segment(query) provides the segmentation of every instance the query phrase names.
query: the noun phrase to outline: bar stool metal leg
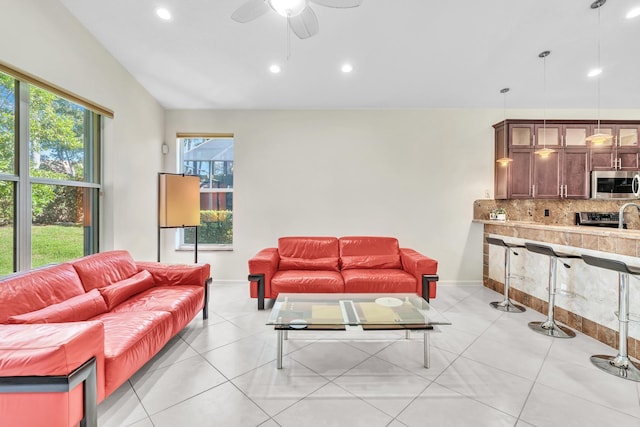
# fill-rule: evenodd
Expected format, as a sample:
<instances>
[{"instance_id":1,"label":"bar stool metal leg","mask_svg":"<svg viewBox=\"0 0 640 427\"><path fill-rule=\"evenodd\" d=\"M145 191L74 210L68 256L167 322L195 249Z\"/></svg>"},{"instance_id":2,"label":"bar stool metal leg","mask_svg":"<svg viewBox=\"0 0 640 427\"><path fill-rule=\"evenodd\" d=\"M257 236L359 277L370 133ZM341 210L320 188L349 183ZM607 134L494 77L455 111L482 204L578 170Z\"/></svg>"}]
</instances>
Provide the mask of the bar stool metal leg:
<instances>
[{"instance_id":1,"label":"bar stool metal leg","mask_svg":"<svg viewBox=\"0 0 640 427\"><path fill-rule=\"evenodd\" d=\"M504 248L505 252L504 265L505 270L504 289L504 297L503 301L497 302L491 302L490 305L496 309L502 311L506 312L521 313L527 310L523 306L517 305L511 302L509 298L510 280L511 275L510 272L510 257L512 249L506 246Z\"/></svg>"},{"instance_id":2,"label":"bar stool metal leg","mask_svg":"<svg viewBox=\"0 0 640 427\"><path fill-rule=\"evenodd\" d=\"M544 322L531 322L528 324L529 328L536 332L549 336L559 338L572 338L576 336L575 332L568 328L558 324L554 320L556 285L556 274L557 258L554 256L550 256L549 271L548 312L547 320Z\"/></svg>"},{"instance_id":3,"label":"bar stool metal leg","mask_svg":"<svg viewBox=\"0 0 640 427\"><path fill-rule=\"evenodd\" d=\"M629 291L628 287L630 274L619 272L619 341L618 353L616 356L600 355L595 355L590 357L591 362L597 367L610 374L634 381L640 382L640 369L629 359L627 351L628 328L629 316Z\"/></svg>"}]
</instances>

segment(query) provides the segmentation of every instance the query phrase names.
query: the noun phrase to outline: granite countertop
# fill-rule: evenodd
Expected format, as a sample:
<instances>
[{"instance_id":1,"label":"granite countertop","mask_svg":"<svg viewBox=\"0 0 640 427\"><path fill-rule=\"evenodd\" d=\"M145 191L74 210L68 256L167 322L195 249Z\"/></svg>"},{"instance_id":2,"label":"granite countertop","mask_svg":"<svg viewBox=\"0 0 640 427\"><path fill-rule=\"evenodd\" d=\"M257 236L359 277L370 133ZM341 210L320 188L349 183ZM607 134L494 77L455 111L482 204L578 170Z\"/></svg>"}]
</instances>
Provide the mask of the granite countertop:
<instances>
[{"instance_id":1,"label":"granite countertop","mask_svg":"<svg viewBox=\"0 0 640 427\"><path fill-rule=\"evenodd\" d=\"M478 223L505 227L518 228L522 228L538 230L550 230L560 232L564 232L584 234L596 236L611 237L619 237L640 239L640 230L635 230L601 227L588 226L566 225L547 224L527 221L513 221L509 220L505 221L478 219L474 219L473 222Z\"/></svg>"}]
</instances>

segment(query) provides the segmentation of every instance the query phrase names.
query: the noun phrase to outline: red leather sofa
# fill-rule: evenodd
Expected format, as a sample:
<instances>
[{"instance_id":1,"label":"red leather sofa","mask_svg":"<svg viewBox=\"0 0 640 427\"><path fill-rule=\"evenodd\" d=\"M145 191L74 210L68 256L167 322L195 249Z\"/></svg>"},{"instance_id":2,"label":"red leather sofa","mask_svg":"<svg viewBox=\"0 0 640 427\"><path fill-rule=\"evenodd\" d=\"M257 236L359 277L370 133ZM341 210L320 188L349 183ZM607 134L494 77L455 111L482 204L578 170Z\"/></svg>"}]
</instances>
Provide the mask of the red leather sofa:
<instances>
[{"instance_id":1,"label":"red leather sofa","mask_svg":"<svg viewBox=\"0 0 640 427\"><path fill-rule=\"evenodd\" d=\"M258 299L258 309L264 309L264 298L276 298L279 293L416 293L427 300L436 297L437 261L408 248L400 248L397 239L392 237L351 236L342 238L330 237L283 237L279 239L277 248L267 248L260 251L248 261L249 268L250 296Z\"/></svg>"},{"instance_id":2,"label":"red leather sofa","mask_svg":"<svg viewBox=\"0 0 640 427\"><path fill-rule=\"evenodd\" d=\"M210 266L206 264L182 265L166 265L154 262L136 262L127 251L111 251L88 256L74 261L14 275L0 280L0 426L57 426L97 425L96 405L113 392L149 360L202 310L207 318L207 289L210 282Z\"/></svg>"}]
</instances>

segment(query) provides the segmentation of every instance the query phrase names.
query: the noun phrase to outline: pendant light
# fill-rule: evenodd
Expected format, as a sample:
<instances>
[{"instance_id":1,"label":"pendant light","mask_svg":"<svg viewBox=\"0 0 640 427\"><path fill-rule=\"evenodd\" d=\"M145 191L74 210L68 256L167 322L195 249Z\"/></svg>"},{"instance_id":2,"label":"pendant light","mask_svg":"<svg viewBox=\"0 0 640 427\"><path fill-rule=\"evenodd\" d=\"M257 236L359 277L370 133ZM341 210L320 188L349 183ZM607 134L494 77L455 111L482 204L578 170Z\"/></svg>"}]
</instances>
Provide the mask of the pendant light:
<instances>
[{"instance_id":1,"label":"pendant light","mask_svg":"<svg viewBox=\"0 0 640 427\"><path fill-rule=\"evenodd\" d=\"M606 0L596 0L590 5L591 9L597 9L598 13L598 33L597 56L598 63L594 75L597 79L597 97L598 101L597 112L598 117L597 120L597 127L595 130L594 134L587 137L586 141L596 145L600 145L610 141L614 137L610 134L602 133L600 126L600 78L602 70L601 67L600 26L600 7L606 3Z\"/></svg>"},{"instance_id":2,"label":"pendant light","mask_svg":"<svg viewBox=\"0 0 640 427\"><path fill-rule=\"evenodd\" d=\"M503 142L505 149L506 153L507 141L507 136L506 113L506 94L511 90L508 88L504 88L499 91L503 96L503 111L504 131L503 130L504 137ZM499 166L505 167L510 163L514 160L508 157L503 157L495 161L501 165Z\"/></svg>"},{"instance_id":3,"label":"pendant light","mask_svg":"<svg viewBox=\"0 0 640 427\"><path fill-rule=\"evenodd\" d=\"M543 138L543 148L535 151L535 154L540 156L540 158L548 158L550 154L554 153L556 151L546 147L546 57L552 52L548 51L543 51L537 56L543 59L543 87L544 105L543 130L542 134Z\"/></svg>"}]
</instances>

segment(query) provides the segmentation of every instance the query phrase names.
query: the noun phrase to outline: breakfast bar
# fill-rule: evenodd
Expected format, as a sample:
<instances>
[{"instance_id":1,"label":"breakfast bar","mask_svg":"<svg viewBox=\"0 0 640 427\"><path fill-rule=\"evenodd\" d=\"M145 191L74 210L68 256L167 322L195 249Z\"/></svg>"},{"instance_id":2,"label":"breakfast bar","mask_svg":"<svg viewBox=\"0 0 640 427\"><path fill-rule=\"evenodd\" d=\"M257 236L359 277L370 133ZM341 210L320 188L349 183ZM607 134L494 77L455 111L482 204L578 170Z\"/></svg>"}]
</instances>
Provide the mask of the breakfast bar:
<instances>
[{"instance_id":1,"label":"breakfast bar","mask_svg":"<svg viewBox=\"0 0 640 427\"><path fill-rule=\"evenodd\" d=\"M551 205L546 201L538 201L527 206L512 204L507 210L515 220L498 221L488 219L487 210L491 210L493 201L480 200L474 204L474 223L483 224L483 284L499 293L504 291L505 270L503 249L486 243L487 237L501 239L510 244L524 245L530 243L546 245L559 252L580 256L584 255L618 260L632 266L638 266L640 253L640 229L623 229L570 224L573 214L559 210L550 218L544 216L544 205ZM580 259L567 260L568 268L558 268L555 315L557 321L594 338L614 348L618 347L618 297L617 276L615 272L590 266ZM548 309L548 261L526 250L519 250L519 256L511 257L510 298L545 315ZM629 301L630 313L628 349L629 355L637 358L640 354L640 325L635 321L640 319L640 292L640 288L633 275L629 286ZM623 219L631 227L636 227L638 213L630 211ZM523 212L526 219L521 220ZM608 206L610 211L616 210Z\"/></svg>"}]
</instances>

